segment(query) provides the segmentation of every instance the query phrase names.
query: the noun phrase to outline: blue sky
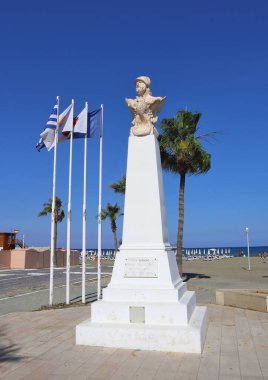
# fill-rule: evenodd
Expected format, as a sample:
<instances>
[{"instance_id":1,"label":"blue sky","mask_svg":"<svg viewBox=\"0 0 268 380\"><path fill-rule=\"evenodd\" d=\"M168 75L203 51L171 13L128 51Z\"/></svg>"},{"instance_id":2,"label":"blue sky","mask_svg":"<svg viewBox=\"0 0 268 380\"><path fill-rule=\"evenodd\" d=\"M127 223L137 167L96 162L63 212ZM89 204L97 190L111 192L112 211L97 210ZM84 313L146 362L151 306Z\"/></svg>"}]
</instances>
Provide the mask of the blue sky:
<instances>
[{"instance_id":1,"label":"blue sky","mask_svg":"<svg viewBox=\"0 0 268 380\"><path fill-rule=\"evenodd\" d=\"M268 245L268 178L267 173L268 115L268 79L267 75L268 59L268 3L263 0L257 2L237 0L217 2L204 0L166 1L159 5L150 0L146 2L107 1L99 2L49 0L45 2L13 1L1 5L0 23L1 43L0 81L1 85L1 124L0 147L1 169L0 204L0 231L9 231L17 227L25 236L26 243L32 245L50 245L50 218L36 218L43 204L51 197L53 153L35 151L34 147L46 122L57 95L61 97L61 111L75 98L75 113L79 113L87 99L91 110L104 103L103 206L108 202L123 204L123 197L115 194L108 188L109 184L122 177L126 169L128 135L131 121L130 115L123 98L135 96L134 79L141 74L151 77L153 95L168 97L158 119L172 117L182 108L201 112L200 132L223 131L216 140L203 146L212 154L212 169L207 175L186 178L184 246L232 246L245 244L245 226L250 227L250 240L253 245ZM88 248L97 246L98 142L90 139L88 165L88 223L87 232ZM72 247L81 247L82 212L83 142L75 140L73 174ZM175 243L177 230L179 177L164 173L164 180L170 241ZM57 195L63 200L66 210L68 197L68 179L69 147L67 143L59 145L57 187ZM103 247L112 247L113 241L108 222L103 222ZM66 221L59 228L58 246L66 246ZM120 239L122 227L122 219L117 227Z\"/></svg>"}]
</instances>

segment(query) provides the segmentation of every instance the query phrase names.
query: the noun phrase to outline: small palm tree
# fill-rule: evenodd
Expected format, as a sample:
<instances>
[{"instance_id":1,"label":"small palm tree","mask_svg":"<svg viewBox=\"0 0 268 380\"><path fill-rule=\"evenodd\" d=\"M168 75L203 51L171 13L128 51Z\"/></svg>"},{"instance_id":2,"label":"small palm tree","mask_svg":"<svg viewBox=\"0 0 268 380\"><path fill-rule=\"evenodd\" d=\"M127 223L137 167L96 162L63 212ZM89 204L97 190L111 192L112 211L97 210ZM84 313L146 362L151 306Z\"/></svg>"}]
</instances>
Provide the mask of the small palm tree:
<instances>
[{"instance_id":1,"label":"small palm tree","mask_svg":"<svg viewBox=\"0 0 268 380\"><path fill-rule=\"evenodd\" d=\"M113 183L109 185L110 188L114 190L115 193L118 193L125 194L126 188L126 177L125 175L121 178L123 179L117 180L119 181Z\"/></svg>"},{"instance_id":2,"label":"small palm tree","mask_svg":"<svg viewBox=\"0 0 268 380\"><path fill-rule=\"evenodd\" d=\"M55 231L54 252L56 252L57 242L57 224L61 222L64 219L65 215L62 204L62 201L56 195L55 200L55 219L54 217L55 223ZM43 210L38 213L38 217L43 216L47 216L47 215L52 213L52 199L48 199L50 200L48 202L43 204ZM56 253L54 256L54 263L56 266Z\"/></svg>"},{"instance_id":3,"label":"small palm tree","mask_svg":"<svg viewBox=\"0 0 268 380\"><path fill-rule=\"evenodd\" d=\"M166 170L180 175L179 196L179 214L177 238L177 254L176 258L180 274L182 274L182 258L183 238L184 216L184 196L186 175L194 175L203 174L209 171L211 166L211 155L204 150L201 145L200 139L213 135L213 133L202 135L204 136L195 136L198 129L197 125L201 117L201 113L193 113L189 111L183 110L178 112L175 118L165 119L161 122L160 126L162 133L159 137L160 150L161 154L162 166Z\"/></svg>"},{"instance_id":4,"label":"small palm tree","mask_svg":"<svg viewBox=\"0 0 268 380\"><path fill-rule=\"evenodd\" d=\"M101 219L104 220L108 218L109 219L110 219L112 233L113 233L114 240L114 244L115 256L118 250L118 244L116 232L117 228L116 221L117 217L119 217L122 215L124 215L120 212L120 208L117 204L113 205L109 203L108 203L106 207L106 209L102 209L101 215Z\"/></svg>"}]
</instances>

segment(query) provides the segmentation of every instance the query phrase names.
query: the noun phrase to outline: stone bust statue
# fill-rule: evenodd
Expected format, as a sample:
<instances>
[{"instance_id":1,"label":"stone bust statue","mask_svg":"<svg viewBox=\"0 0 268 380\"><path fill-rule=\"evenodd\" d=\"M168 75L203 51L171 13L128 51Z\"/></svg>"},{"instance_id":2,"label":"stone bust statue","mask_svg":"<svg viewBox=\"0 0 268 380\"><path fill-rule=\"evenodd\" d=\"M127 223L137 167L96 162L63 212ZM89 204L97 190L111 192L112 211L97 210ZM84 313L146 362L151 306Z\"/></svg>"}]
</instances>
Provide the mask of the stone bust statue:
<instances>
[{"instance_id":1,"label":"stone bust statue","mask_svg":"<svg viewBox=\"0 0 268 380\"><path fill-rule=\"evenodd\" d=\"M138 95L135 99L125 99L126 103L132 114L132 127L129 134L136 136L142 136L149 135L155 133L158 135L154 126L158 119L157 115L160 111L165 101L166 97L155 97L151 95L150 87L151 83L150 78L145 76L141 76L136 78L135 82L136 86L136 91Z\"/></svg>"}]
</instances>

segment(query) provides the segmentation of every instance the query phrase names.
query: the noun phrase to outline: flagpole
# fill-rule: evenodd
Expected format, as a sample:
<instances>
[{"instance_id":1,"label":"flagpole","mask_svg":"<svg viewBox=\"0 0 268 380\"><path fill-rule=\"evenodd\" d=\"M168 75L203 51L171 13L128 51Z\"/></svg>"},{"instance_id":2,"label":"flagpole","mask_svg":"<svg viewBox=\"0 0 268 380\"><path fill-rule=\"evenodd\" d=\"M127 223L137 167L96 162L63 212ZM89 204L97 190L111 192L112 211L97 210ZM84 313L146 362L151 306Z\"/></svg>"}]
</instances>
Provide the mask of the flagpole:
<instances>
[{"instance_id":1,"label":"flagpole","mask_svg":"<svg viewBox=\"0 0 268 380\"><path fill-rule=\"evenodd\" d=\"M72 166L73 144L73 125L72 128L70 135L70 147L69 168L69 179L68 200L68 209L67 230L67 243L66 262L66 304L70 304L70 266L71 244L71 205L72 183ZM74 107L74 101L72 98L72 107Z\"/></svg>"},{"instance_id":2,"label":"flagpole","mask_svg":"<svg viewBox=\"0 0 268 380\"><path fill-rule=\"evenodd\" d=\"M57 123L55 133L54 159L53 166L53 183L52 200L51 223L51 236L50 259L50 273L49 296L49 306L53 306L53 285L54 265L54 258L55 254L56 238L55 229L56 225L55 216L55 210L56 188L56 170L57 154L58 136L58 132L59 110L59 96L57 96Z\"/></svg>"},{"instance_id":3,"label":"flagpole","mask_svg":"<svg viewBox=\"0 0 268 380\"><path fill-rule=\"evenodd\" d=\"M100 150L99 155L100 153L99 162L99 195L98 216L98 278L97 295L97 299L100 300L101 296L101 250L102 238L101 233L102 235L101 225L102 197L102 154L103 132L103 105L101 105L101 120L100 141Z\"/></svg>"},{"instance_id":4,"label":"flagpole","mask_svg":"<svg viewBox=\"0 0 268 380\"><path fill-rule=\"evenodd\" d=\"M86 132L84 139L84 174L83 195L83 223L82 244L82 303L86 303L85 296L85 290L86 270L85 260L86 256L86 194L87 166L87 134ZM86 109L86 118L88 114L88 102L85 103Z\"/></svg>"}]
</instances>

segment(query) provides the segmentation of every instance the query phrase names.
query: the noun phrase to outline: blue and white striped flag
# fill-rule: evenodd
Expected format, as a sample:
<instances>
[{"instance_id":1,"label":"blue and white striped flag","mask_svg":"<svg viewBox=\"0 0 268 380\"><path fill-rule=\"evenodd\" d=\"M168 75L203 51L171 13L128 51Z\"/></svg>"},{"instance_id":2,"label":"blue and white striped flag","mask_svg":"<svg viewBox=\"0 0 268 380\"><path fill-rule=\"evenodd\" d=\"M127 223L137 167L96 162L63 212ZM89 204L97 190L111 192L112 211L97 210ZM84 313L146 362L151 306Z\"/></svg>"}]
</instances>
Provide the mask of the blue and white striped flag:
<instances>
[{"instance_id":1,"label":"blue and white striped flag","mask_svg":"<svg viewBox=\"0 0 268 380\"><path fill-rule=\"evenodd\" d=\"M68 139L73 128L73 104L72 104L59 115L58 124L58 143L60 143ZM55 138L53 142L51 145L48 149L49 150L53 149L55 145Z\"/></svg>"},{"instance_id":2,"label":"blue and white striped flag","mask_svg":"<svg viewBox=\"0 0 268 380\"><path fill-rule=\"evenodd\" d=\"M56 103L46 124L46 126L44 130L40 135L40 139L36 146L36 148L39 152L42 148L46 147L49 151L54 141L56 128L57 126L57 121L58 103Z\"/></svg>"},{"instance_id":3,"label":"blue and white striped flag","mask_svg":"<svg viewBox=\"0 0 268 380\"><path fill-rule=\"evenodd\" d=\"M58 105L56 102L55 106L54 106L48 121L46 124L46 127L49 128L56 129L57 123L57 115Z\"/></svg>"}]
</instances>

